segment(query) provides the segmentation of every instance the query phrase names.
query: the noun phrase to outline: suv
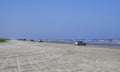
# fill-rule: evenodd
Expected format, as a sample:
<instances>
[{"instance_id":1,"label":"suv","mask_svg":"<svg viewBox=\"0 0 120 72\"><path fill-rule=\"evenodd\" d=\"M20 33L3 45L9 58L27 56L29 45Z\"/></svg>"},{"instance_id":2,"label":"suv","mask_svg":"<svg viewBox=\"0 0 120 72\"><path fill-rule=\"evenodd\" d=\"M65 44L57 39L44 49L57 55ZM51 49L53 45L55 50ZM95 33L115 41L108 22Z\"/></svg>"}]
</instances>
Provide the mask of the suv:
<instances>
[{"instance_id":1,"label":"suv","mask_svg":"<svg viewBox=\"0 0 120 72\"><path fill-rule=\"evenodd\" d=\"M74 44L77 45L85 46L87 44L81 41L75 41Z\"/></svg>"}]
</instances>

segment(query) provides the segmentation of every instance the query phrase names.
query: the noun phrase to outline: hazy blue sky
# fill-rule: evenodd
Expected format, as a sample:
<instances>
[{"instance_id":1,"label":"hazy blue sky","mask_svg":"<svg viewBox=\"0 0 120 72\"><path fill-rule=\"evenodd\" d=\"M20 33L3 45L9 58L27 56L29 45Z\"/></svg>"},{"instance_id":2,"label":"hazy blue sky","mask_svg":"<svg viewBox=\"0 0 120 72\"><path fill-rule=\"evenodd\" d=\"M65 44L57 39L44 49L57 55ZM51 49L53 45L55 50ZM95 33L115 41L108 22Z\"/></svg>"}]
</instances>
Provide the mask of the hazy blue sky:
<instances>
[{"instance_id":1,"label":"hazy blue sky","mask_svg":"<svg viewBox=\"0 0 120 72\"><path fill-rule=\"evenodd\" d=\"M33 38L38 39L36 38L49 39L78 39L85 38L83 39L96 38L109 38L120 39L120 0L0 0L0 37L13 38Z\"/></svg>"}]
</instances>

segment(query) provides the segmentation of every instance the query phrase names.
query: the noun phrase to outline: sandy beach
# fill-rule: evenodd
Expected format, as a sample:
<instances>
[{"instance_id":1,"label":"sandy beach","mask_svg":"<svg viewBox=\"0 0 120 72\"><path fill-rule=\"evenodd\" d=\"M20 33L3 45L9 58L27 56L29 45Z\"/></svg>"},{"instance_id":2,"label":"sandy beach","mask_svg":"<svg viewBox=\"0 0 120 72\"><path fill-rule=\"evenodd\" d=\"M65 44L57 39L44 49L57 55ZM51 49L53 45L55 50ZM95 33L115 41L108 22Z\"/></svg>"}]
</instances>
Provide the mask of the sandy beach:
<instances>
[{"instance_id":1,"label":"sandy beach","mask_svg":"<svg viewBox=\"0 0 120 72\"><path fill-rule=\"evenodd\" d=\"M91 46L93 47L87 46L77 46L64 44L46 43L43 42L43 43L36 42L24 41L11 40L5 43L0 43L0 72L120 72L120 49L108 48Z\"/></svg>"}]
</instances>

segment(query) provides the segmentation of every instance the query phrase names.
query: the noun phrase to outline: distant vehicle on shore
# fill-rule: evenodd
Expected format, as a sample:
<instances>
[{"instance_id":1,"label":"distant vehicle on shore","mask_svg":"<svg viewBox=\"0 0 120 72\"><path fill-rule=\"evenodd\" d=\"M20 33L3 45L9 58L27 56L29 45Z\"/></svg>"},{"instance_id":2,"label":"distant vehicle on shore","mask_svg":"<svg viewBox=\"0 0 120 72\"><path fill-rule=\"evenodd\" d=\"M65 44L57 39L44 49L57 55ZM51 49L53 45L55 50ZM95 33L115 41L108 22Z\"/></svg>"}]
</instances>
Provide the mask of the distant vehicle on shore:
<instances>
[{"instance_id":1,"label":"distant vehicle on shore","mask_svg":"<svg viewBox=\"0 0 120 72\"><path fill-rule=\"evenodd\" d=\"M32 41L35 41L31 39L30 41L34 42Z\"/></svg>"},{"instance_id":2,"label":"distant vehicle on shore","mask_svg":"<svg viewBox=\"0 0 120 72\"><path fill-rule=\"evenodd\" d=\"M26 41L28 39L23 39L23 41Z\"/></svg>"},{"instance_id":3,"label":"distant vehicle on shore","mask_svg":"<svg viewBox=\"0 0 120 72\"><path fill-rule=\"evenodd\" d=\"M38 40L38 42L44 42L42 40Z\"/></svg>"},{"instance_id":4,"label":"distant vehicle on shore","mask_svg":"<svg viewBox=\"0 0 120 72\"><path fill-rule=\"evenodd\" d=\"M86 43L85 43L81 41L75 41L74 44L80 46L86 46Z\"/></svg>"},{"instance_id":5,"label":"distant vehicle on shore","mask_svg":"<svg viewBox=\"0 0 120 72\"><path fill-rule=\"evenodd\" d=\"M17 39L19 40L26 41L28 39Z\"/></svg>"}]
</instances>

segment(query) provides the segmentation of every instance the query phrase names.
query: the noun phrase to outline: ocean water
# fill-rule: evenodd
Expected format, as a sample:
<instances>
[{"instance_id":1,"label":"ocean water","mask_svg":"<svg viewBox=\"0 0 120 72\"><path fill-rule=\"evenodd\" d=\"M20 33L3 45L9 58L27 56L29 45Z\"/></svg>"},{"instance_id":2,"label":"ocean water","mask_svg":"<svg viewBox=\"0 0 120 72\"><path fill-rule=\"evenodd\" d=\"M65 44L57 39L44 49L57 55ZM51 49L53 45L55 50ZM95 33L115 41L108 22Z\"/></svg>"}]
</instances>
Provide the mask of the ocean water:
<instances>
[{"instance_id":1,"label":"ocean water","mask_svg":"<svg viewBox=\"0 0 120 72\"><path fill-rule=\"evenodd\" d=\"M99 39L94 39L90 40L86 39L82 40L83 39L79 40L72 40L68 39L70 40L50 40L46 42L49 42L56 43L69 44L74 44L75 41L82 41L86 43L87 45L91 45L102 46L113 46L120 47L120 40L106 39L101 39L97 40Z\"/></svg>"}]
</instances>

